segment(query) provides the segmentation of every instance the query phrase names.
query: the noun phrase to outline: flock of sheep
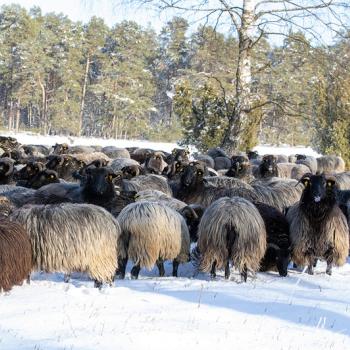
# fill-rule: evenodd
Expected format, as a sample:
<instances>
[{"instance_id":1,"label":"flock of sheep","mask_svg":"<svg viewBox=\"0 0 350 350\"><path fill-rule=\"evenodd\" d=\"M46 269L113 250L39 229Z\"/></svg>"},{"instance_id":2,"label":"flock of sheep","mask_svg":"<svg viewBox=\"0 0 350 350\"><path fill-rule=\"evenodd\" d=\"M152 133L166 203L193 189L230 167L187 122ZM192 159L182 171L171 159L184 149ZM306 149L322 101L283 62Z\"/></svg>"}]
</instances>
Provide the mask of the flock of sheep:
<instances>
[{"instance_id":1,"label":"flock of sheep","mask_svg":"<svg viewBox=\"0 0 350 350\"><path fill-rule=\"evenodd\" d=\"M327 261L326 273L331 274L333 266L344 265L349 252L350 172L345 172L345 163L340 157L328 156L317 158L301 155L286 156L258 155L255 151L228 156L219 148L211 149L205 154L194 154L191 159L185 149L174 149L172 153L136 148L70 146L56 143L51 149L37 145L21 145L12 137L0 137L0 290L6 291L30 278L31 271L64 272L67 282L72 272L83 272L93 279L96 287L112 283L115 277L124 278L128 259L133 262L131 277L137 279L141 268L151 268L156 265L160 276L165 276L164 260L173 260L173 276L177 276L179 264L191 261L198 271L209 272L215 278L216 269L225 269L225 279L230 277L230 264L238 270L243 280L259 271L277 270L281 276L287 276L290 261L312 274L318 259ZM191 243L196 243L191 251Z\"/></svg>"}]
</instances>

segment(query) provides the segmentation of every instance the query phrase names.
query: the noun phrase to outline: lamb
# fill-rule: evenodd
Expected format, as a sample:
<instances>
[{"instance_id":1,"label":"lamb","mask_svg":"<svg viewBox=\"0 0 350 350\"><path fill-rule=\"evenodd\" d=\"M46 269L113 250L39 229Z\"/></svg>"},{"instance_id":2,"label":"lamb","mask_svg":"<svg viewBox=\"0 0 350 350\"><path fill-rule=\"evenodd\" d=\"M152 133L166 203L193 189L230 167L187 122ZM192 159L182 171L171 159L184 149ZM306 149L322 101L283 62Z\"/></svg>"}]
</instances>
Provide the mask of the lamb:
<instances>
[{"instance_id":1,"label":"lamb","mask_svg":"<svg viewBox=\"0 0 350 350\"><path fill-rule=\"evenodd\" d=\"M348 255L349 247L349 230L346 218L337 204L336 199L337 186L334 177L323 175L325 174L317 175L307 174L300 180L305 188L304 188L300 202L292 206L287 213L287 219L289 223L292 246L292 259L298 265L308 265L308 274L313 274L313 266L317 259L324 259L327 263L326 273L331 274L333 265L340 266L344 264Z\"/></svg>"},{"instance_id":2,"label":"lamb","mask_svg":"<svg viewBox=\"0 0 350 350\"><path fill-rule=\"evenodd\" d=\"M12 222L3 217L0 220L0 291L9 291L13 286L22 284L23 280L27 279L32 269L32 254L31 245L28 234L25 231L18 223Z\"/></svg>"},{"instance_id":3,"label":"lamb","mask_svg":"<svg viewBox=\"0 0 350 350\"><path fill-rule=\"evenodd\" d=\"M271 206L261 203L254 203L264 221L266 229L267 239L267 248L264 256L260 264L260 271L266 271L277 268L279 275L284 277L287 276L288 270L288 265L291 259L291 246L289 234L289 227L288 222L283 214L278 210Z\"/></svg>"},{"instance_id":4,"label":"lamb","mask_svg":"<svg viewBox=\"0 0 350 350\"><path fill-rule=\"evenodd\" d=\"M228 279L230 275L229 263L231 260L233 264L239 271L243 280L246 281L248 271L256 272L259 268L261 259L263 258L266 248L266 232L264 222L256 207L250 202L241 197L223 197L211 204L204 213L199 225L198 232L199 270L204 271L211 272L212 277L216 277L216 268L225 268L225 278Z\"/></svg>"},{"instance_id":5,"label":"lamb","mask_svg":"<svg viewBox=\"0 0 350 350\"><path fill-rule=\"evenodd\" d=\"M23 207L15 211L9 218L13 221L22 224L26 229L31 240L34 270L43 270L47 272L64 272L69 274L74 271L87 273L95 282L95 287L100 287L104 282L112 283L117 266L117 255L118 241L120 234L120 228L117 222L110 213L100 207L88 204L78 204L64 203L59 205L36 205Z\"/></svg>"},{"instance_id":6,"label":"lamb","mask_svg":"<svg viewBox=\"0 0 350 350\"><path fill-rule=\"evenodd\" d=\"M132 278L137 279L141 266L150 269L156 264L159 270L159 276L165 276L163 260L173 260L173 276L177 276L178 267L180 263L188 262L189 258L190 241L188 229L184 218L174 210L164 205L153 202L137 202L129 205L122 210L117 219L120 225L122 233L118 242L120 268L118 274L124 279L127 260L130 259L135 263L130 273Z\"/></svg>"}]
</instances>

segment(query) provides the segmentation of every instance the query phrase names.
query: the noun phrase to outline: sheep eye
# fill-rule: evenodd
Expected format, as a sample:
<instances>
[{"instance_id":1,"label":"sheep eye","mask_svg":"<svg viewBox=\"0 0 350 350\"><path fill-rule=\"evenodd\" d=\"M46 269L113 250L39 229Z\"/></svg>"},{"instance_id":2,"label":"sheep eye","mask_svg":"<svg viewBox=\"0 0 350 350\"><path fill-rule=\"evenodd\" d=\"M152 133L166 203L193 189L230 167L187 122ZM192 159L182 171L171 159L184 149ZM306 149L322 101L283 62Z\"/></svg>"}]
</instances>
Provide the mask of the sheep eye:
<instances>
[{"instance_id":1,"label":"sheep eye","mask_svg":"<svg viewBox=\"0 0 350 350\"><path fill-rule=\"evenodd\" d=\"M203 172L201 171L197 171L198 176L199 175L203 175Z\"/></svg>"},{"instance_id":2,"label":"sheep eye","mask_svg":"<svg viewBox=\"0 0 350 350\"><path fill-rule=\"evenodd\" d=\"M303 182L304 186L308 186L309 185L309 181L307 180L306 180Z\"/></svg>"},{"instance_id":3,"label":"sheep eye","mask_svg":"<svg viewBox=\"0 0 350 350\"><path fill-rule=\"evenodd\" d=\"M328 187L332 187L332 182L328 181L327 184Z\"/></svg>"},{"instance_id":4,"label":"sheep eye","mask_svg":"<svg viewBox=\"0 0 350 350\"><path fill-rule=\"evenodd\" d=\"M54 175L50 175L50 179L54 179L56 177Z\"/></svg>"},{"instance_id":5,"label":"sheep eye","mask_svg":"<svg viewBox=\"0 0 350 350\"><path fill-rule=\"evenodd\" d=\"M177 163L176 166L176 168L179 168L180 166L181 165Z\"/></svg>"}]
</instances>

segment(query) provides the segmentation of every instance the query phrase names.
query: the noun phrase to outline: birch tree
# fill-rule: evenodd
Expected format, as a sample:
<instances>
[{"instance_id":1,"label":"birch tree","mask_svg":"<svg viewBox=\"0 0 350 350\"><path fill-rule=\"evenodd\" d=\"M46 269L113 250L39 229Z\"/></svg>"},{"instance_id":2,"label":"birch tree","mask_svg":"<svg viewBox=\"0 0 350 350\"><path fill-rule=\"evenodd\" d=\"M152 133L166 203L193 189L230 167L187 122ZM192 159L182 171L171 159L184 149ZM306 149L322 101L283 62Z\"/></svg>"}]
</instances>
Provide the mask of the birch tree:
<instances>
[{"instance_id":1,"label":"birch tree","mask_svg":"<svg viewBox=\"0 0 350 350\"><path fill-rule=\"evenodd\" d=\"M324 29L339 34L345 25L346 18L345 13L339 13L349 7L347 3L340 0L250 0L204 0L200 1L180 0L121 0L122 4L140 4L148 6L152 6L161 11L172 10L182 15L186 14L195 21L204 20L217 26L229 24L231 28L236 32L238 40L238 54L236 64L236 76L232 83L231 91L235 93L233 110L228 117L229 122L221 144L229 153L239 149L244 149L245 145L242 136L244 130L249 123L253 110L260 107L273 102L273 101L262 100L252 92L252 74L251 67L253 47L258 43L260 39L268 35L286 35L290 29L300 29L315 40L321 41Z\"/></svg>"}]
</instances>

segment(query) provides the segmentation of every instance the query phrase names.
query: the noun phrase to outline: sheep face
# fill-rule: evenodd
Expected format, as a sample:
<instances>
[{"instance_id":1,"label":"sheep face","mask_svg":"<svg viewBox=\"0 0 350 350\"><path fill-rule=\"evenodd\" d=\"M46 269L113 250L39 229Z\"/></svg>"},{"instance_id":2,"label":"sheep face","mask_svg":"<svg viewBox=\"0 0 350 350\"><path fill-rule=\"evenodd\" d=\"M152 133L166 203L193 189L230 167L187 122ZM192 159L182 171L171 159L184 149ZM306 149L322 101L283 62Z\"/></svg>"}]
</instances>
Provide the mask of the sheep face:
<instances>
[{"instance_id":1,"label":"sheep face","mask_svg":"<svg viewBox=\"0 0 350 350\"><path fill-rule=\"evenodd\" d=\"M297 154L295 156L297 161L298 160L305 160L306 158L306 156L302 154Z\"/></svg>"},{"instance_id":2,"label":"sheep face","mask_svg":"<svg viewBox=\"0 0 350 350\"><path fill-rule=\"evenodd\" d=\"M105 167L100 168L90 168L86 169L86 173L84 177L84 192L92 196L108 198L115 196L114 184L114 180L120 175L115 174L112 169Z\"/></svg>"},{"instance_id":3,"label":"sheep face","mask_svg":"<svg viewBox=\"0 0 350 350\"><path fill-rule=\"evenodd\" d=\"M164 169L163 173L165 176L166 174L168 178L174 180L174 179L178 179L184 171L185 168L187 164L181 161L174 161L173 163Z\"/></svg>"},{"instance_id":4,"label":"sheep face","mask_svg":"<svg viewBox=\"0 0 350 350\"><path fill-rule=\"evenodd\" d=\"M56 143L53 147L53 149L52 153L55 154L62 154L66 153L69 147L68 144L65 143L61 144Z\"/></svg>"},{"instance_id":5,"label":"sheep face","mask_svg":"<svg viewBox=\"0 0 350 350\"><path fill-rule=\"evenodd\" d=\"M257 151L248 151L247 154L249 160L256 159L258 159L259 155Z\"/></svg>"},{"instance_id":6,"label":"sheep face","mask_svg":"<svg viewBox=\"0 0 350 350\"><path fill-rule=\"evenodd\" d=\"M39 162L29 162L29 163L15 174L14 179L17 180L29 180L41 171L43 170L43 164Z\"/></svg>"},{"instance_id":7,"label":"sheep face","mask_svg":"<svg viewBox=\"0 0 350 350\"><path fill-rule=\"evenodd\" d=\"M34 177L30 182L30 187L34 189L37 189L43 186L53 183L58 183L60 182L58 176L56 172L52 170L44 169L46 170L41 171L37 174Z\"/></svg>"},{"instance_id":8,"label":"sheep face","mask_svg":"<svg viewBox=\"0 0 350 350\"><path fill-rule=\"evenodd\" d=\"M277 158L273 155L265 155L262 160L261 164L259 165L260 175L263 177L271 177L276 176L278 175L277 168Z\"/></svg>"},{"instance_id":9,"label":"sheep face","mask_svg":"<svg viewBox=\"0 0 350 350\"><path fill-rule=\"evenodd\" d=\"M190 187L194 188L198 185L202 184L203 182L203 178L208 175L208 171L206 166L205 165L198 162L190 162L185 168L183 173L181 177L181 184L185 187L190 188Z\"/></svg>"},{"instance_id":10,"label":"sheep face","mask_svg":"<svg viewBox=\"0 0 350 350\"><path fill-rule=\"evenodd\" d=\"M141 171L139 166L137 165L129 165L131 166L126 166L121 169L123 176L124 179L128 179L129 180L137 176L141 175Z\"/></svg>"},{"instance_id":11,"label":"sheep face","mask_svg":"<svg viewBox=\"0 0 350 350\"><path fill-rule=\"evenodd\" d=\"M200 220L203 215L205 209L203 206L199 205L189 205L180 210L180 214L184 217L189 230L190 238L191 242L197 242L198 238L198 228Z\"/></svg>"},{"instance_id":12,"label":"sheep face","mask_svg":"<svg viewBox=\"0 0 350 350\"><path fill-rule=\"evenodd\" d=\"M232 177L241 178L245 176L249 173L250 165L249 160L244 156L234 156L231 158L232 164L230 168L226 173L225 175L228 176Z\"/></svg>"},{"instance_id":13,"label":"sheep face","mask_svg":"<svg viewBox=\"0 0 350 350\"><path fill-rule=\"evenodd\" d=\"M164 154L161 152L155 152L149 157L148 157L145 163L145 165L148 171L151 173L160 175L163 171L167 164L164 160Z\"/></svg>"},{"instance_id":14,"label":"sheep face","mask_svg":"<svg viewBox=\"0 0 350 350\"><path fill-rule=\"evenodd\" d=\"M336 203L336 197L337 187L335 178L328 176L323 175L325 174L317 175L305 174L300 181L305 187L302 193L300 203L306 214L311 215L315 218L319 217L323 217Z\"/></svg>"},{"instance_id":15,"label":"sheep face","mask_svg":"<svg viewBox=\"0 0 350 350\"><path fill-rule=\"evenodd\" d=\"M175 148L172 152L173 159L176 161L181 161L188 162L189 160L188 155L189 157L189 151L187 149L183 149Z\"/></svg>"}]
</instances>

